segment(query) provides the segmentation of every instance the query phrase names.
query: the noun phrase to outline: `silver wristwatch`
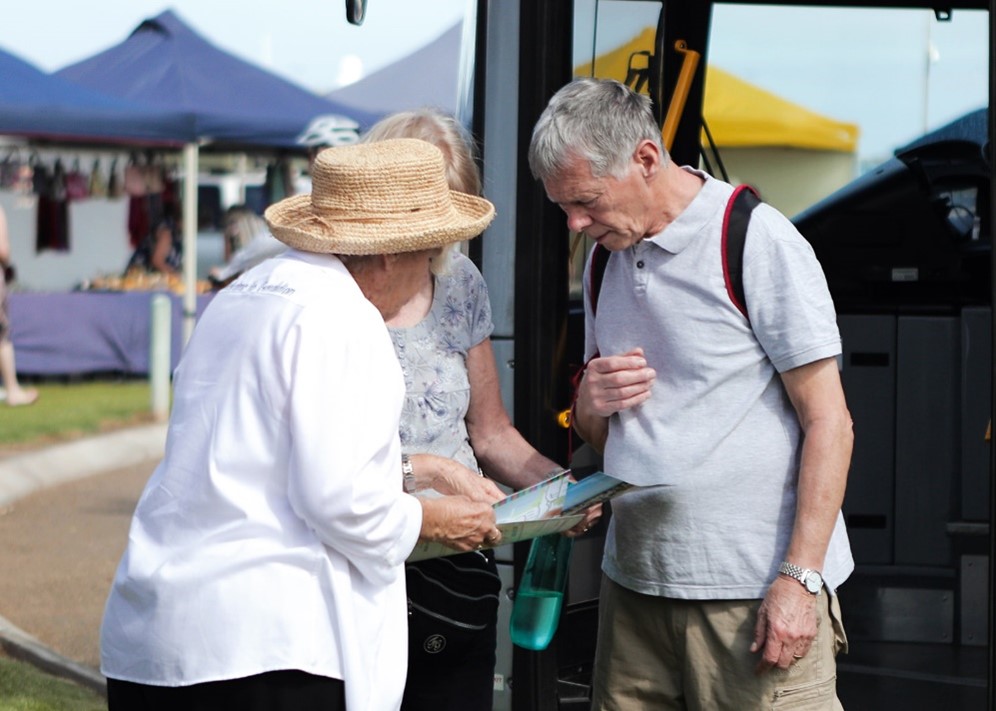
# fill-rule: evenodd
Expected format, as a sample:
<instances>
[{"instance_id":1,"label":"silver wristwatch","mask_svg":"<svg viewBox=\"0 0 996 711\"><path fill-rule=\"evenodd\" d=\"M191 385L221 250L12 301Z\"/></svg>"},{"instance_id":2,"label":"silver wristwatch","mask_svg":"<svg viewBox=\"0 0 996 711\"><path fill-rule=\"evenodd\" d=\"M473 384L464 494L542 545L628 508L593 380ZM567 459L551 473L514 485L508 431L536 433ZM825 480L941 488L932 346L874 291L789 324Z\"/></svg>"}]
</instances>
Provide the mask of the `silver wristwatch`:
<instances>
[{"instance_id":1,"label":"silver wristwatch","mask_svg":"<svg viewBox=\"0 0 996 711\"><path fill-rule=\"evenodd\" d=\"M805 588L808 592L814 595L818 595L823 587L823 580L820 572L815 570L800 567L787 562L782 562L779 567L778 572L798 580Z\"/></svg>"},{"instance_id":2,"label":"silver wristwatch","mask_svg":"<svg viewBox=\"0 0 996 711\"><path fill-rule=\"evenodd\" d=\"M408 455L403 453L402 455L403 489L405 493L412 494L417 490L413 466Z\"/></svg>"}]
</instances>

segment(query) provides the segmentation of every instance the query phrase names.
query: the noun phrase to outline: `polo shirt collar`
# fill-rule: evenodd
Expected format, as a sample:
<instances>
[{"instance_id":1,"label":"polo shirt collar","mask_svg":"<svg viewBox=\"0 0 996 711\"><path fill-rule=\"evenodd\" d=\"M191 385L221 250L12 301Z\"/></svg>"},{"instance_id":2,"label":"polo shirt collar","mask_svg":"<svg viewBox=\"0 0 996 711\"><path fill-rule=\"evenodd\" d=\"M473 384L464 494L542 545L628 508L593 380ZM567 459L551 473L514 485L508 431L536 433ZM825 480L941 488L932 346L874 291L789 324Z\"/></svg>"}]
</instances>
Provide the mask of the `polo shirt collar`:
<instances>
[{"instance_id":1,"label":"polo shirt collar","mask_svg":"<svg viewBox=\"0 0 996 711\"><path fill-rule=\"evenodd\" d=\"M683 165L682 169L703 179L703 185L691 202L674 221L669 224L660 232L643 241L654 244L673 254L679 253L707 228L709 222L715 218L715 208L718 192L722 192L723 184L702 171Z\"/></svg>"}]
</instances>

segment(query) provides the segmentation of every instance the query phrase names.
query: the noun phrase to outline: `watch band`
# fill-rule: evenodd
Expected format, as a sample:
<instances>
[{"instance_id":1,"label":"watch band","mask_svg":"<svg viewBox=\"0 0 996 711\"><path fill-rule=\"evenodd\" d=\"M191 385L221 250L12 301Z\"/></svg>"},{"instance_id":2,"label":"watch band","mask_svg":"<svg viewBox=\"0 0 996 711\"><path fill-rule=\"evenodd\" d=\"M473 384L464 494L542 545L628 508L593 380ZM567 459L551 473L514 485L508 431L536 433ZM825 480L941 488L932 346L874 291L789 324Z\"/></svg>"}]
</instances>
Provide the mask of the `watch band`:
<instances>
[{"instance_id":1,"label":"watch band","mask_svg":"<svg viewBox=\"0 0 996 711\"><path fill-rule=\"evenodd\" d=\"M809 571L806 569L795 565L784 560L779 567L779 572L794 578L802 582L804 581L804 573Z\"/></svg>"},{"instance_id":2,"label":"watch band","mask_svg":"<svg viewBox=\"0 0 996 711\"><path fill-rule=\"evenodd\" d=\"M402 454L403 490L407 493L412 494L417 490L413 466L408 455L406 454Z\"/></svg>"},{"instance_id":3,"label":"watch band","mask_svg":"<svg viewBox=\"0 0 996 711\"><path fill-rule=\"evenodd\" d=\"M804 568L785 561L780 564L778 571L780 573L796 579L807 591L814 595L819 594L823 582L821 573L812 569ZM815 576L817 583L813 585L816 589L812 590L810 579Z\"/></svg>"}]
</instances>

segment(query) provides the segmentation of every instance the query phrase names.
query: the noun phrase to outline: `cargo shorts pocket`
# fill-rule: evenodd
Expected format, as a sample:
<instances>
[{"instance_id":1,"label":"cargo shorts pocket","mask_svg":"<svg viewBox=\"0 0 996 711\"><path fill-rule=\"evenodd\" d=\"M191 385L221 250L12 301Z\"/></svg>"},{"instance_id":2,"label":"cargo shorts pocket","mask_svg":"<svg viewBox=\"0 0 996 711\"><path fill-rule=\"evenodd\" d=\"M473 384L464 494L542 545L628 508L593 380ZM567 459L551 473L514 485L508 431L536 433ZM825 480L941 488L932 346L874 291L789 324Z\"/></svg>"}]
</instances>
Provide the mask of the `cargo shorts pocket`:
<instances>
[{"instance_id":1,"label":"cargo shorts pocket","mask_svg":"<svg viewBox=\"0 0 996 711\"><path fill-rule=\"evenodd\" d=\"M826 680L794 686L787 686L775 689L770 707L771 711L792 709L792 711L831 711L836 708L836 676Z\"/></svg>"},{"instance_id":2,"label":"cargo shorts pocket","mask_svg":"<svg viewBox=\"0 0 996 711\"><path fill-rule=\"evenodd\" d=\"M833 652L835 657L839 654L848 652L848 642L842 619L842 615L838 595L829 596L829 614L831 621L834 638Z\"/></svg>"}]
</instances>

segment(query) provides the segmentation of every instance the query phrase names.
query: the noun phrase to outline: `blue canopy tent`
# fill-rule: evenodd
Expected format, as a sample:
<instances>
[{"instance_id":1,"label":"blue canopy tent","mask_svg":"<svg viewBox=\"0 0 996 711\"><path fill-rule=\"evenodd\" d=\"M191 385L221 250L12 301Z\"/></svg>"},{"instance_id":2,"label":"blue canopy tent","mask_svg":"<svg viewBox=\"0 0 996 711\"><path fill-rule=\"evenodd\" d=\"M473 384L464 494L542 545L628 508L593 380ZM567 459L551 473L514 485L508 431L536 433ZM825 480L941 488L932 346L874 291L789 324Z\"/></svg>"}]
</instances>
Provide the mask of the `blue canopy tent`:
<instances>
[{"instance_id":1,"label":"blue canopy tent","mask_svg":"<svg viewBox=\"0 0 996 711\"><path fill-rule=\"evenodd\" d=\"M217 48L182 22L174 12L167 10L155 17L144 21L122 42L89 58L59 70L56 75L86 88L169 111L178 110L191 114L194 122L194 138L202 143L220 143L233 146L295 147L296 138L314 117L325 114L338 114L352 119L365 129L377 119L373 114L325 99Z\"/></svg>"},{"instance_id":2,"label":"blue canopy tent","mask_svg":"<svg viewBox=\"0 0 996 711\"><path fill-rule=\"evenodd\" d=\"M166 111L182 111L193 116L194 129L184 148L184 174L196 176L200 145L221 145L231 149L255 147L295 148L297 138L314 117L331 114L343 116L366 128L377 119L374 115L327 100L219 49L184 24L174 12L168 10L141 23L124 41L98 54L57 71L56 75L81 86ZM183 190L184 224L185 340L192 333L196 309L196 180L186 180Z\"/></svg>"},{"instance_id":3,"label":"blue canopy tent","mask_svg":"<svg viewBox=\"0 0 996 711\"><path fill-rule=\"evenodd\" d=\"M453 114L457 113L458 83L461 55L462 21L452 26L436 39L407 56L351 84L326 94L327 99L341 102L380 115L427 106L435 107Z\"/></svg>"},{"instance_id":4,"label":"blue canopy tent","mask_svg":"<svg viewBox=\"0 0 996 711\"><path fill-rule=\"evenodd\" d=\"M178 146L188 139L192 126L189 117L179 111L156 109L123 99L99 93L46 73L14 55L0 49L0 134L47 140L174 145Z\"/></svg>"}]
</instances>

